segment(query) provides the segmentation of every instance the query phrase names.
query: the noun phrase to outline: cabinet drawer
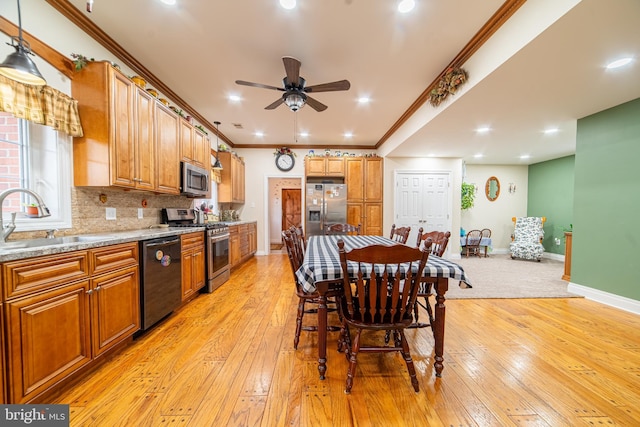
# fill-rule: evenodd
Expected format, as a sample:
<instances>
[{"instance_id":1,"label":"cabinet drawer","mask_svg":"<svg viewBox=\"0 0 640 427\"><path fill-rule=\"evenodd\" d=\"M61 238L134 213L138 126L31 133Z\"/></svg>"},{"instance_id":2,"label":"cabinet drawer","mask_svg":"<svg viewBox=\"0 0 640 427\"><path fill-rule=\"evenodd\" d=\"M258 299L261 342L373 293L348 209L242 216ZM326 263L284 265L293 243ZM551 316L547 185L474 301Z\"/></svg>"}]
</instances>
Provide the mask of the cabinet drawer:
<instances>
[{"instance_id":1,"label":"cabinet drawer","mask_svg":"<svg viewBox=\"0 0 640 427\"><path fill-rule=\"evenodd\" d=\"M121 244L90 250L90 275L99 274L113 271L126 266L138 265L138 242Z\"/></svg>"},{"instance_id":2,"label":"cabinet drawer","mask_svg":"<svg viewBox=\"0 0 640 427\"><path fill-rule=\"evenodd\" d=\"M189 249L189 248L202 246L204 243L204 232L197 232L193 233L185 234L181 235L181 241L182 249Z\"/></svg>"},{"instance_id":3,"label":"cabinet drawer","mask_svg":"<svg viewBox=\"0 0 640 427\"><path fill-rule=\"evenodd\" d=\"M4 285L3 290L5 299L24 295L60 284L87 277L89 276L88 251L77 251L61 254L8 262L2 265L2 277Z\"/></svg>"}]
</instances>

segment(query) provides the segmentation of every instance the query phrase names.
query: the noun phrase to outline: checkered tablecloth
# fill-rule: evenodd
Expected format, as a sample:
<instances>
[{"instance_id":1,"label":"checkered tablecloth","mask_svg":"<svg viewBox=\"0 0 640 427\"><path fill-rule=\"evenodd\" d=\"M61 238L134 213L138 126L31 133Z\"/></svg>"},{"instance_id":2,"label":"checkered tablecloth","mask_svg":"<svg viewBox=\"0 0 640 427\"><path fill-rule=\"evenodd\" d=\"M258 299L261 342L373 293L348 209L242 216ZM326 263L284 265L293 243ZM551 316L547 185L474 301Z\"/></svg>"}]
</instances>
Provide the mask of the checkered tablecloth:
<instances>
[{"instance_id":1,"label":"checkered tablecloth","mask_svg":"<svg viewBox=\"0 0 640 427\"><path fill-rule=\"evenodd\" d=\"M329 236L311 236L308 240L307 249L302 266L296 271L296 275L306 293L316 291L315 282L323 280L337 279L342 277L337 241L341 238L344 242L346 251L353 249L375 244L390 246L399 244L385 237L377 236L327 235ZM471 287L462 267L450 261L438 257L434 255L430 255L423 274L429 277L443 277L458 280L467 287Z\"/></svg>"}]
</instances>

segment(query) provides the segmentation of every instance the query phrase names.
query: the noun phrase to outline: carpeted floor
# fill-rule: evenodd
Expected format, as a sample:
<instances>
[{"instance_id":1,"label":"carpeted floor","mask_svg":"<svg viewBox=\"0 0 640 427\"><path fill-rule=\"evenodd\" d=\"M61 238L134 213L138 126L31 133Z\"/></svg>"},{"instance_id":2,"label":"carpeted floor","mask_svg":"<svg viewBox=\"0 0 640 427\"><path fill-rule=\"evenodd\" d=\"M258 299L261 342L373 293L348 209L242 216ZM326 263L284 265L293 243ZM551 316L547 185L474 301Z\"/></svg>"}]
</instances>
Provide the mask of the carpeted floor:
<instances>
[{"instance_id":1,"label":"carpeted floor","mask_svg":"<svg viewBox=\"0 0 640 427\"><path fill-rule=\"evenodd\" d=\"M473 288L463 289L458 286L458 282L449 280L449 289L446 294L446 299L499 298L554 298L581 297L567 292L568 282L561 280L564 269L564 262L543 258L540 262L518 259L512 260L508 254L495 254L485 258L471 257L453 261L462 266Z\"/></svg>"}]
</instances>

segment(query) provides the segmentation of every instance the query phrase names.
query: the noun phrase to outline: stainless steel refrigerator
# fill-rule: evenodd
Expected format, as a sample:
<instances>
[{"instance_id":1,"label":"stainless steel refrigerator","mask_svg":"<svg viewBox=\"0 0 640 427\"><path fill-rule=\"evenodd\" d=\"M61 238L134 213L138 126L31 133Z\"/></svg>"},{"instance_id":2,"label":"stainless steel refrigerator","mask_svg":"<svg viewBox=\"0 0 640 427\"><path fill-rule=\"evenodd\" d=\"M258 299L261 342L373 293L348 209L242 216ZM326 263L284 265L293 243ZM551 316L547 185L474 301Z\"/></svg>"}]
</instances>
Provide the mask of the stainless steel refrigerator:
<instances>
[{"instance_id":1,"label":"stainless steel refrigerator","mask_svg":"<svg viewBox=\"0 0 640 427\"><path fill-rule=\"evenodd\" d=\"M324 227L326 224L339 223L346 223L347 211L347 195L346 184L308 183L306 186L306 202L305 215L306 223L305 232L307 236L324 234Z\"/></svg>"}]
</instances>

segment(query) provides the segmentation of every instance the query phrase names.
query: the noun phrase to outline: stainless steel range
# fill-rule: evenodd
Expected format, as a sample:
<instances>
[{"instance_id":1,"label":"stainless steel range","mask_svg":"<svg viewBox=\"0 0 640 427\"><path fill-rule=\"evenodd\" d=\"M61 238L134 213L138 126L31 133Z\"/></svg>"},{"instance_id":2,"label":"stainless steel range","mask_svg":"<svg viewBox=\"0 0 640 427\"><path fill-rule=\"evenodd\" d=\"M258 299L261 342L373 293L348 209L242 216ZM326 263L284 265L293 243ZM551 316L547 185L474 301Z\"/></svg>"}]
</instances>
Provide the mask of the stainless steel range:
<instances>
[{"instance_id":1,"label":"stainless steel range","mask_svg":"<svg viewBox=\"0 0 640 427\"><path fill-rule=\"evenodd\" d=\"M207 282L206 286L203 288L203 292L211 293L229 279L230 275L229 248L229 228L226 224L221 222L209 223L196 223L196 212L192 209L166 208L161 210L162 218L162 222L172 227L199 227L204 229L205 234Z\"/></svg>"}]
</instances>

